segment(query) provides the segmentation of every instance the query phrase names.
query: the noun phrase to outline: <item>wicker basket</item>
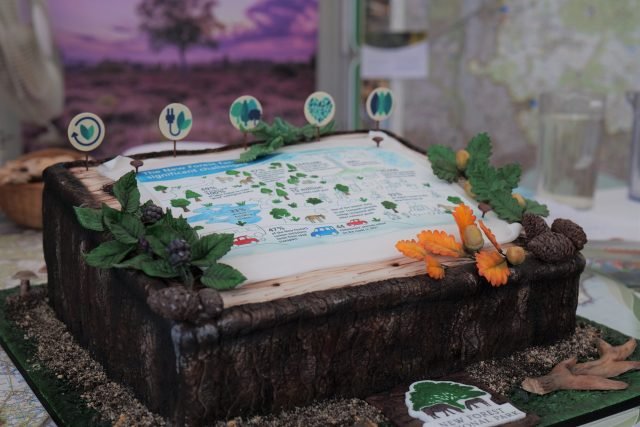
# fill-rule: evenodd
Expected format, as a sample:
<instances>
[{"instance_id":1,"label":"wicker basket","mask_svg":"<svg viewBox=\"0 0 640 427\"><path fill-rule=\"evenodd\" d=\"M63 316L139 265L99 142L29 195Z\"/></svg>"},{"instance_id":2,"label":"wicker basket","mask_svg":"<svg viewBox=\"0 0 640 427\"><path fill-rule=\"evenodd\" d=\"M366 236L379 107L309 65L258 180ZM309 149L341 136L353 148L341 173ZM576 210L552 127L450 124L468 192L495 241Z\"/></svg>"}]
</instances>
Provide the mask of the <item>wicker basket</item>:
<instances>
[{"instance_id":1,"label":"wicker basket","mask_svg":"<svg viewBox=\"0 0 640 427\"><path fill-rule=\"evenodd\" d=\"M43 182L34 182L32 183L0 185L0 210L12 221L19 225L31 228L42 229L42 194L44 186ZM83 154L70 150L53 148L33 152L20 157L18 160L25 160L33 158L38 158L51 157L63 155L70 155L77 159L83 158Z\"/></svg>"}]
</instances>

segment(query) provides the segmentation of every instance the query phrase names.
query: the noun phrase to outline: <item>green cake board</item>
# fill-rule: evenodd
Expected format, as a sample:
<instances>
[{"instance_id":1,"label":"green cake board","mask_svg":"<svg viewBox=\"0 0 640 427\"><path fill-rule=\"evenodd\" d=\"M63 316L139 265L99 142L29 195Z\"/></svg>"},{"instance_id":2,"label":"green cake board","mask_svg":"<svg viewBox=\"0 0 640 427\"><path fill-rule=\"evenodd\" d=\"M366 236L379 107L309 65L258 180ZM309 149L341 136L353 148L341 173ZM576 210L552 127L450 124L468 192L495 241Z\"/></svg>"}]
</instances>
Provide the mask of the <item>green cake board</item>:
<instances>
[{"instance_id":1,"label":"green cake board","mask_svg":"<svg viewBox=\"0 0 640 427\"><path fill-rule=\"evenodd\" d=\"M0 291L0 343L58 426L108 426L109 422L100 422L96 411L85 406L78 392L63 379L58 379L54 373L34 362L35 348L34 343L25 338L23 332L6 319L6 298L19 290L13 289ZM625 373L617 378L628 383L629 387L625 390L596 392L592 391L558 391L545 396L532 395L521 390L517 390L508 396L514 405L525 412L537 414L541 419L540 426L575 426L609 416L640 405L640 371ZM605 340L614 345L623 344L628 338L625 334L579 317L580 322L591 324L601 329ZM640 360L640 348L637 348L629 359Z\"/></svg>"}]
</instances>

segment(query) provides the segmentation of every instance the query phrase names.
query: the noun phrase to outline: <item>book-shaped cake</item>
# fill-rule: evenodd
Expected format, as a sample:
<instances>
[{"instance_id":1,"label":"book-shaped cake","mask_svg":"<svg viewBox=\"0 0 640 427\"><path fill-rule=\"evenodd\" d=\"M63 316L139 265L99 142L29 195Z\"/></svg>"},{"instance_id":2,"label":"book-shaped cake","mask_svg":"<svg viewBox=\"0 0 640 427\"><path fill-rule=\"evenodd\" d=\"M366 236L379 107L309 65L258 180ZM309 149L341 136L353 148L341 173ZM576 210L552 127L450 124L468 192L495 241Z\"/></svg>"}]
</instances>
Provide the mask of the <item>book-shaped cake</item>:
<instances>
[{"instance_id":1,"label":"book-shaped cake","mask_svg":"<svg viewBox=\"0 0 640 427\"><path fill-rule=\"evenodd\" d=\"M438 179L423 152L387 132L354 132L327 136L318 141L294 144L248 163L237 162L242 149L232 148L180 154L158 153L137 158L144 162L134 181L137 200L120 177L131 171L130 159L121 157L85 169L83 163L60 165L46 170L44 201L44 244L51 305L80 343L93 353L114 380L124 382L152 410L183 424L198 425L226 417L292 407L330 396L363 397L412 380L439 377L459 370L467 364L565 337L574 330L579 278L585 259L575 251L562 262L544 262L530 255L517 265L499 264L505 281L494 281L468 257L427 256L415 261L407 247L425 229L457 237L460 230L451 213L459 206L469 206L468 216L480 219L496 244L506 249L521 233L520 223L502 221L492 210L485 214L460 186ZM177 236L159 235L159 226L147 225L162 217L165 224L172 220ZM425 259L437 266L440 275L425 273ZM461 244L447 240L448 250L463 253ZM161 268L164 263L180 270L177 275ZM88 211L100 208L99 219ZM167 258L151 262L153 255Z\"/></svg>"}]
</instances>

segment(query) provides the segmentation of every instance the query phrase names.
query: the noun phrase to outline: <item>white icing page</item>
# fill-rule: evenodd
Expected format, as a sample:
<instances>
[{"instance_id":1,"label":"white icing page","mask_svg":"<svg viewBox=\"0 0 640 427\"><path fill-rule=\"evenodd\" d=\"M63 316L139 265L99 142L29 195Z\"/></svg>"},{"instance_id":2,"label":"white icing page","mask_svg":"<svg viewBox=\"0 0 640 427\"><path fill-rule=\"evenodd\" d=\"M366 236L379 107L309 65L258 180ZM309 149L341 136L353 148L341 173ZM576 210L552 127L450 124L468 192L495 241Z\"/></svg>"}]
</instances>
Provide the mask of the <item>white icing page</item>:
<instances>
[{"instance_id":1,"label":"white icing page","mask_svg":"<svg viewBox=\"0 0 640 427\"><path fill-rule=\"evenodd\" d=\"M403 256L394 247L398 240L414 238L423 229L442 229L458 237L458 231L452 216L442 207L455 205L447 197L459 197L480 217L476 202L468 198L458 185L446 183L434 176L426 156L416 153L385 133L371 132L367 134L340 135L324 138L318 142L286 147L276 154L248 163L236 163L242 149L200 155L146 160L138 175L138 183L144 200L149 199L164 208L171 208L174 215L181 214L202 234L217 233L231 233L235 235L234 247L221 261L236 267L248 277L248 283L294 275L320 269L389 260ZM484 219L501 243L511 241L518 236L521 226L500 221L492 212ZM128 158L119 157L100 167L99 172L115 180L131 169ZM371 139L373 135L384 137L379 149Z\"/></svg>"}]
</instances>

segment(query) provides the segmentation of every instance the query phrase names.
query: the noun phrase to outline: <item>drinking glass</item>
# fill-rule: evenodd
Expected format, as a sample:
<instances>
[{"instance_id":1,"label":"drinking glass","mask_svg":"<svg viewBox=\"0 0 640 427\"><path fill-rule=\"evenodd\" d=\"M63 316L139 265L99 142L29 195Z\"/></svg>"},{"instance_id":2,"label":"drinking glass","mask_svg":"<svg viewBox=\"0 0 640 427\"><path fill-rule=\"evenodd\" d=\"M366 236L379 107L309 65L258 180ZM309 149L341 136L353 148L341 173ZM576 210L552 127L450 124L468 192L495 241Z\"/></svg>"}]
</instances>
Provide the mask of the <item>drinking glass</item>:
<instances>
[{"instance_id":1,"label":"drinking glass","mask_svg":"<svg viewBox=\"0 0 640 427\"><path fill-rule=\"evenodd\" d=\"M597 160L602 138L605 100L603 95L577 92L550 92L540 95L540 143L538 159L538 194L543 197L548 197L579 209L587 209L592 206L597 174Z\"/></svg>"}]
</instances>

